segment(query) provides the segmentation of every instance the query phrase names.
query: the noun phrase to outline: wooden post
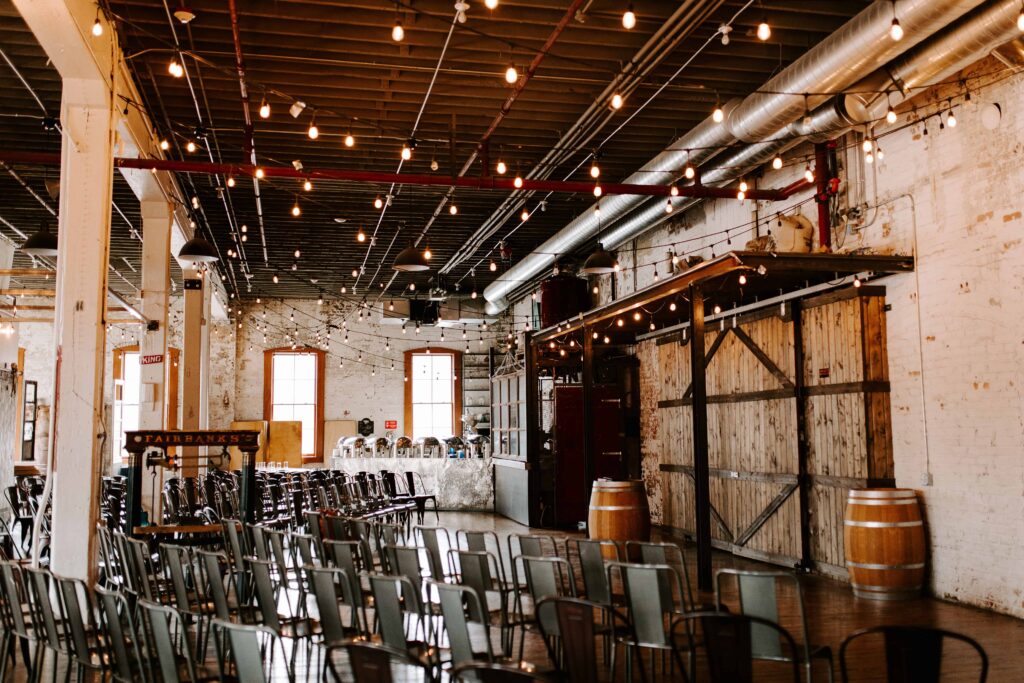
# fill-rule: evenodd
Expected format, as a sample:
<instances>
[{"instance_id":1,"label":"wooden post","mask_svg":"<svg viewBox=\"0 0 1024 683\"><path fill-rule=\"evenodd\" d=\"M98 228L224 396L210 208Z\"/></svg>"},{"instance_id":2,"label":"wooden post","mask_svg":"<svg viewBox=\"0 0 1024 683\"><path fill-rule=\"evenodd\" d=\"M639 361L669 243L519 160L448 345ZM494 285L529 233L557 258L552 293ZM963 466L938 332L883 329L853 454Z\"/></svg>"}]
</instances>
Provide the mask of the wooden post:
<instances>
[{"instance_id":1,"label":"wooden post","mask_svg":"<svg viewBox=\"0 0 1024 683\"><path fill-rule=\"evenodd\" d=\"M189 272L184 279L184 324L183 347L183 390L182 431L197 430L202 426L201 398L202 394L202 331L204 300L204 289L207 284L206 279ZM198 476L198 447L191 446L182 448L182 462L181 475L185 477Z\"/></svg>"},{"instance_id":2,"label":"wooden post","mask_svg":"<svg viewBox=\"0 0 1024 683\"><path fill-rule=\"evenodd\" d=\"M593 408L592 404L593 396L594 378L593 339L591 329L584 325L583 330L583 355L582 378L583 402L583 430L584 472L585 500L589 500L594 479L595 465L595 447L593 436L594 431L593 420Z\"/></svg>"},{"instance_id":3,"label":"wooden post","mask_svg":"<svg viewBox=\"0 0 1024 683\"><path fill-rule=\"evenodd\" d=\"M705 337L704 320L704 304L702 287L693 283L689 287L690 299L690 313L692 337L690 347L691 355L692 419L695 497L695 519L697 546L697 565L698 587L700 591L712 591L711 527L710 481L708 455Z\"/></svg>"},{"instance_id":4,"label":"wooden post","mask_svg":"<svg viewBox=\"0 0 1024 683\"><path fill-rule=\"evenodd\" d=\"M110 90L101 79L63 78L61 117L63 125L59 205L59 247L55 305L55 370L52 439L53 512L51 569L60 575L92 581L95 575L95 538L99 507L99 487L103 464L102 444L108 438L103 421L104 400L105 316L113 175L113 109Z\"/></svg>"},{"instance_id":5,"label":"wooden post","mask_svg":"<svg viewBox=\"0 0 1024 683\"><path fill-rule=\"evenodd\" d=\"M808 466L809 447L806 414L807 397L805 391L804 358L801 307L798 301L790 302L792 319L792 329L794 345L794 382L796 401L798 469L798 485L800 512L801 558L800 565L802 569L809 570L813 564L810 540L810 484Z\"/></svg>"},{"instance_id":6,"label":"wooden post","mask_svg":"<svg viewBox=\"0 0 1024 683\"><path fill-rule=\"evenodd\" d=\"M167 370L171 366L167 353L167 325L170 276L170 242L173 206L165 201L143 201L141 205L143 232L142 263L142 313L151 323L142 332L139 347L140 373L140 400L138 429L143 430L162 430L165 425ZM143 477L142 506L147 510L151 524L160 523L161 498L159 494L163 484L163 470L159 469L160 475L154 478Z\"/></svg>"},{"instance_id":7,"label":"wooden post","mask_svg":"<svg viewBox=\"0 0 1024 683\"><path fill-rule=\"evenodd\" d=\"M530 497L528 504L528 515L531 525L537 526L541 525L540 496L540 440L539 435L540 425L538 405L538 387L537 346L532 342L532 332L524 332L524 341L526 404L526 416L527 424L523 425L526 429L527 476L528 480L527 490Z\"/></svg>"}]
</instances>

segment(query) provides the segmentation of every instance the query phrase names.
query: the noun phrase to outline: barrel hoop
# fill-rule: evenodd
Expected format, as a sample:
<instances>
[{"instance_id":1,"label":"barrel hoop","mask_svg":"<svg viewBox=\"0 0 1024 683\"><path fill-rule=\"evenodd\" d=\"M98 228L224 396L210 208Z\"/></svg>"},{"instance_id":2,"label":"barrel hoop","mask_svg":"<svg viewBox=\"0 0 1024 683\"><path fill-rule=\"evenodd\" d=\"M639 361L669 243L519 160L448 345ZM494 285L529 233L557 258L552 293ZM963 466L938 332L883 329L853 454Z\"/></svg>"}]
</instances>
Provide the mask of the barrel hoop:
<instances>
[{"instance_id":1,"label":"barrel hoop","mask_svg":"<svg viewBox=\"0 0 1024 683\"><path fill-rule=\"evenodd\" d=\"M920 585L909 588L902 588L895 590L889 587L869 586L864 586L853 584L853 591L855 596L865 598L884 601L889 600L893 601L914 598L920 595L921 589Z\"/></svg>"},{"instance_id":2,"label":"barrel hoop","mask_svg":"<svg viewBox=\"0 0 1024 683\"><path fill-rule=\"evenodd\" d=\"M641 509L640 507L635 505L621 506L592 506L588 507L590 511L616 511L633 510L637 510Z\"/></svg>"},{"instance_id":3,"label":"barrel hoop","mask_svg":"<svg viewBox=\"0 0 1024 683\"><path fill-rule=\"evenodd\" d=\"M872 499L901 498L908 496L912 496L916 497L916 492L912 489L854 489L849 491L849 496L854 497Z\"/></svg>"},{"instance_id":4,"label":"barrel hoop","mask_svg":"<svg viewBox=\"0 0 1024 683\"><path fill-rule=\"evenodd\" d=\"M918 504L917 498L897 499L855 499L851 497L847 500L847 505L876 506L914 505Z\"/></svg>"},{"instance_id":5,"label":"barrel hoop","mask_svg":"<svg viewBox=\"0 0 1024 683\"><path fill-rule=\"evenodd\" d=\"M642 480L631 480L629 481L594 481L593 488L597 490L640 490L642 487Z\"/></svg>"},{"instance_id":6,"label":"barrel hoop","mask_svg":"<svg viewBox=\"0 0 1024 683\"><path fill-rule=\"evenodd\" d=\"M923 526L922 520L899 522L860 521L848 520L844 520L844 526L864 528L903 528Z\"/></svg>"},{"instance_id":7,"label":"barrel hoop","mask_svg":"<svg viewBox=\"0 0 1024 683\"><path fill-rule=\"evenodd\" d=\"M925 567L925 563L889 564L883 564L863 563L847 560L847 566L862 569L887 571L888 570L910 570L921 569Z\"/></svg>"}]
</instances>

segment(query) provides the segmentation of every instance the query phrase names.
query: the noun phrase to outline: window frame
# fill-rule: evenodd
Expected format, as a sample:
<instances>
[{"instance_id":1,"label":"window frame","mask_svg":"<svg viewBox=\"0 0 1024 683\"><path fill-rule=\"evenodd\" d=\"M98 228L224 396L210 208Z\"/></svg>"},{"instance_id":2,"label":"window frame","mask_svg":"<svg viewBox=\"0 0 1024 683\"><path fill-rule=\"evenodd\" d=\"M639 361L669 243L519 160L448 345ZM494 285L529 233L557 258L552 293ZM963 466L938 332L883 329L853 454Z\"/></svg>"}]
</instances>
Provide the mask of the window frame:
<instances>
[{"instance_id":1,"label":"window frame","mask_svg":"<svg viewBox=\"0 0 1024 683\"><path fill-rule=\"evenodd\" d=\"M463 400L462 391L462 352L457 350L443 347L422 347L404 351L404 376L408 381L404 381L404 424L405 434L411 436L414 432L413 425L412 376L413 356L427 353L452 356L452 366L455 379L453 381L452 421L453 431L457 436L461 420Z\"/></svg>"},{"instance_id":2,"label":"window frame","mask_svg":"<svg viewBox=\"0 0 1024 683\"><path fill-rule=\"evenodd\" d=\"M313 347L298 347L294 349L289 346L268 349L264 350L263 405L263 420L269 423L272 417L273 395L273 359L276 354L284 355L313 354L316 358L315 402L314 413L315 426L314 433L314 454L302 453L303 463L323 462L324 412L326 353L321 349Z\"/></svg>"},{"instance_id":3,"label":"window frame","mask_svg":"<svg viewBox=\"0 0 1024 683\"><path fill-rule=\"evenodd\" d=\"M179 367L180 349L168 346L164 355L164 400L163 429L168 430L179 430L179 401L180 373ZM120 382L123 387L124 375L124 356L131 353L142 354L139 344L130 344L116 347L112 351L112 384L111 409L116 410L118 401L118 386ZM112 460L121 461L119 450L113 444L111 450ZM170 446L166 451L172 455L176 452L176 448ZM117 439L121 435L114 434Z\"/></svg>"}]
</instances>

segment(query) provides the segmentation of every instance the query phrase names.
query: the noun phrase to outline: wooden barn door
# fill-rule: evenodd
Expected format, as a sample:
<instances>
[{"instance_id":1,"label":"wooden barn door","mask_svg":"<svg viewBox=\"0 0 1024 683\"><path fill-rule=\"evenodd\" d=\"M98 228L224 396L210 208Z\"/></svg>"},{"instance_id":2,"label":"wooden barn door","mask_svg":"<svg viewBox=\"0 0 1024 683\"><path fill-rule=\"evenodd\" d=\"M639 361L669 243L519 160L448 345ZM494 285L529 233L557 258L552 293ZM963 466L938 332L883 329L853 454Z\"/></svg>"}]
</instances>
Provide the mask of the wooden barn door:
<instances>
[{"instance_id":1,"label":"wooden barn door","mask_svg":"<svg viewBox=\"0 0 1024 683\"><path fill-rule=\"evenodd\" d=\"M709 460L711 478L712 532L714 547L781 564L796 565L801 557L799 474L794 328L791 317L777 308L711 326L706 334ZM694 529L693 474L689 353L685 345L693 341L683 336L662 340L658 350L663 391L658 407L667 462L662 462L664 523L684 532Z\"/></svg>"}]
</instances>

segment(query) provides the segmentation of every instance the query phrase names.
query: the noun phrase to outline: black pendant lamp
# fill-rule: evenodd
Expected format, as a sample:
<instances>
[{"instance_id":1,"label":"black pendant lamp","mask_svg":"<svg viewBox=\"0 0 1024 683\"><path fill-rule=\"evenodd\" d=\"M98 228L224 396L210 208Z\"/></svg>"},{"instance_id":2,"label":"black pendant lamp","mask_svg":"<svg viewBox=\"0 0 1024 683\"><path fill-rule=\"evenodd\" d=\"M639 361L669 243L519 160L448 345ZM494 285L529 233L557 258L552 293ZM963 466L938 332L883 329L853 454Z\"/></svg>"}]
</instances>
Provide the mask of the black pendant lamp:
<instances>
[{"instance_id":1,"label":"black pendant lamp","mask_svg":"<svg viewBox=\"0 0 1024 683\"><path fill-rule=\"evenodd\" d=\"M199 235L194 235L192 239L188 240L182 247L178 254L178 258L183 261L189 261L197 263L213 263L219 260L215 246Z\"/></svg>"},{"instance_id":2,"label":"black pendant lamp","mask_svg":"<svg viewBox=\"0 0 1024 683\"><path fill-rule=\"evenodd\" d=\"M596 250L590 254L583 265L582 272L589 275L600 275L615 272L616 260L614 254L604 249L602 244L598 243Z\"/></svg>"},{"instance_id":3,"label":"black pendant lamp","mask_svg":"<svg viewBox=\"0 0 1024 683\"><path fill-rule=\"evenodd\" d=\"M395 270L406 272L420 272L429 270L429 263L424 253L417 249L415 245L410 241L409 245L396 256L393 266Z\"/></svg>"},{"instance_id":4,"label":"black pendant lamp","mask_svg":"<svg viewBox=\"0 0 1024 683\"><path fill-rule=\"evenodd\" d=\"M44 221L41 225L40 229L29 237L21 247L21 250L25 253L37 257L56 257L58 254L58 239L57 235L50 232L48 223Z\"/></svg>"}]
</instances>

